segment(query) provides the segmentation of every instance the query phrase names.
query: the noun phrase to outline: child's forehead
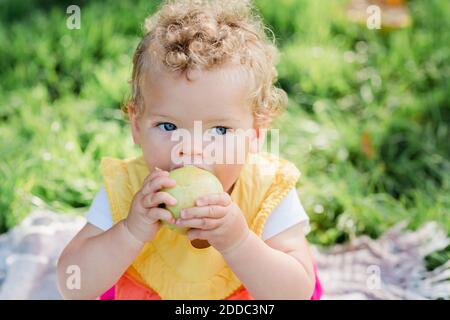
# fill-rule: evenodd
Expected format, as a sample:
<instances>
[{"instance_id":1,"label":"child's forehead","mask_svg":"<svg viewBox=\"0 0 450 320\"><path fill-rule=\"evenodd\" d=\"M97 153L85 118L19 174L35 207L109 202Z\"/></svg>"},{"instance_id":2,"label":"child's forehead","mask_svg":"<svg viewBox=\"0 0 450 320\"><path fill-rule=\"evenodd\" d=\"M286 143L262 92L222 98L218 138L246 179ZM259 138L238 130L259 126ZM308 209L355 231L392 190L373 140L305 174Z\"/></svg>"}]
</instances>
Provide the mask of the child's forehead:
<instances>
[{"instance_id":1,"label":"child's forehead","mask_svg":"<svg viewBox=\"0 0 450 320\"><path fill-rule=\"evenodd\" d=\"M218 115L232 117L230 116L239 117L251 113L249 94L251 89L251 83L250 78L243 68L235 67L229 67L212 70L190 73L191 80L188 80L184 74L164 73L153 74L146 77L142 89L144 101L148 113L157 112L176 113L190 111L196 111L200 112L204 115Z\"/></svg>"}]
</instances>

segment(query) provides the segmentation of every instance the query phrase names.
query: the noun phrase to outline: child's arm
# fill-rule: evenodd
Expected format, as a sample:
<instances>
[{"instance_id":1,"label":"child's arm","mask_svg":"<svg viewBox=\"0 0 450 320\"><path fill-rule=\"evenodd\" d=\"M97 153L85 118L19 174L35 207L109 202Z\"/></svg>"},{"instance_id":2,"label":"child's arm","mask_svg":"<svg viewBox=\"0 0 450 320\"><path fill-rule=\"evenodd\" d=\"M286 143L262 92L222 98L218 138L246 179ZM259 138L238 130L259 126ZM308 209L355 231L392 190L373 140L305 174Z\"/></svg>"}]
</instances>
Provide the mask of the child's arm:
<instances>
[{"instance_id":1,"label":"child's arm","mask_svg":"<svg viewBox=\"0 0 450 320\"><path fill-rule=\"evenodd\" d=\"M307 241L304 236L301 224L298 224L263 242L255 233L250 231L247 239L238 246L229 252L222 253L224 258L230 267L255 299L310 299L313 293L315 285L315 277L312 260Z\"/></svg>"},{"instance_id":2,"label":"child's arm","mask_svg":"<svg viewBox=\"0 0 450 320\"><path fill-rule=\"evenodd\" d=\"M174 186L176 182L168 177L168 171L155 170L145 180L142 189L135 194L126 219L120 221L111 228L104 232L98 228L88 223L84 227L66 247L58 260L57 273L58 287L63 297L67 299L94 299L114 285L120 277L132 263L146 242L152 240L161 226L160 220L164 220L171 224L175 222L171 213L167 210L157 206L162 203L169 205L176 205L176 199L166 192L158 191L162 188ZM77 275L76 270L80 270L80 289L72 288L72 281Z\"/></svg>"},{"instance_id":3,"label":"child's arm","mask_svg":"<svg viewBox=\"0 0 450 320\"><path fill-rule=\"evenodd\" d=\"M89 223L87 223L84 227L68 245L60 256L57 267L58 285L59 291L65 299L95 299L113 285L127 269L142 248L143 243L137 239L130 233L122 220L111 228L105 232ZM80 289L72 288L71 282L76 273L66 273L67 270L71 270L70 266L77 266L76 269L80 270Z\"/></svg>"}]
</instances>

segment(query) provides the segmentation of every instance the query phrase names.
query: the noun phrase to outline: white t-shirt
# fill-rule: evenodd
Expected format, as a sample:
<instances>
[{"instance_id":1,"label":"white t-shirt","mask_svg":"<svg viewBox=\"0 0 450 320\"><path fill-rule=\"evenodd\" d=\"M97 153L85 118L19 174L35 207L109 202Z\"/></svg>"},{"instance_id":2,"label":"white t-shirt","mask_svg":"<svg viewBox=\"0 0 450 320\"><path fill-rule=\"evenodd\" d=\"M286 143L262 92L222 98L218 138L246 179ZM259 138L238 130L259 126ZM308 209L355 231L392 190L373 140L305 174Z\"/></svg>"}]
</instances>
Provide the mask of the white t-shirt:
<instances>
[{"instance_id":1,"label":"white t-shirt","mask_svg":"<svg viewBox=\"0 0 450 320\"><path fill-rule=\"evenodd\" d=\"M263 228L262 239L266 240L299 223L302 223L304 227L303 230L306 235L309 231L309 218L300 202L296 189L294 187L274 209L270 214ZM97 193L87 213L87 221L97 227L105 231L113 226L113 222L110 208L105 189L102 186Z\"/></svg>"}]
</instances>

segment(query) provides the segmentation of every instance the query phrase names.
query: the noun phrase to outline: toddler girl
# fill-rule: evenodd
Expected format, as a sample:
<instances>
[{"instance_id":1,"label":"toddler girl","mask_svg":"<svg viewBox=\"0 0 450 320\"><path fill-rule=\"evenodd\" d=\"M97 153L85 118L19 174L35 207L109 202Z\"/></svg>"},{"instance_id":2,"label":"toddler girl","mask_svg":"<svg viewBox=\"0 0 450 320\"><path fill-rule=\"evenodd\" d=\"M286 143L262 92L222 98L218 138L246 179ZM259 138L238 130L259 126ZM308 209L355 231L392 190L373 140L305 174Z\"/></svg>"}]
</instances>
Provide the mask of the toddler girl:
<instances>
[{"instance_id":1,"label":"toddler girl","mask_svg":"<svg viewBox=\"0 0 450 320\"><path fill-rule=\"evenodd\" d=\"M166 1L146 22L146 33L137 48L133 59L132 96L124 110L129 117L133 140L142 150L142 156L127 159L103 158L101 164L103 183L87 214L87 223L63 251L58 262L58 288L65 299L165 299L319 299L321 292L312 257L305 236L309 221L301 205L295 187L300 173L292 163L273 154L260 151L260 145L271 122L287 104L286 93L273 85L276 79L275 61L276 49L265 33L263 23L248 1ZM196 200L196 206L183 210L178 220L163 206L176 204L177 199L161 189L174 187L177 182L169 177L169 171L188 164L197 166L214 174L222 184L224 192L208 194ZM67 286L74 274L66 272L74 266L79 270L79 286ZM163 222L188 229L185 235L165 226Z\"/></svg>"}]
</instances>

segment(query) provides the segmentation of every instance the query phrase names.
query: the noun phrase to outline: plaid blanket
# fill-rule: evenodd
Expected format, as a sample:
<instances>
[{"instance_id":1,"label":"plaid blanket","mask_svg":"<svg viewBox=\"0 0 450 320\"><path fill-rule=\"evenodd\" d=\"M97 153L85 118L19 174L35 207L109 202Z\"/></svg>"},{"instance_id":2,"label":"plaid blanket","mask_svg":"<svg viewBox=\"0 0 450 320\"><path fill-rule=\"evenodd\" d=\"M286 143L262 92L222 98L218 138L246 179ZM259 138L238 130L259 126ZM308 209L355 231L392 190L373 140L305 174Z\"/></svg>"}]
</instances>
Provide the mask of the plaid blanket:
<instances>
[{"instance_id":1,"label":"plaid blanket","mask_svg":"<svg viewBox=\"0 0 450 320\"><path fill-rule=\"evenodd\" d=\"M426 270L424 257L432 252L446 247L450 242L445 232L435 223L431 222L424 225L417 231L404 231L406 223L404 222L395 226L378 239L374 240L364 236L353 239L347 244L323 248L312 246L324 292L323 299L429 299L450 298L450 261L430 272ZM84 217L62 214L58 214L45 210L39 210L32 213L19 225L0 237L0 299L61 299L56 286L56 263L60 253L68 242L85 223Z\"/></svg>"},{"instance_id":2,"label":"plaid blanket","mask_svg":"<svg viewBox=\"0 0 450 320\"><path fill-rule=\"evenodd\" d=\"M432 271L426 269L424 257L433 252L444 248L450 244L450 239L437 223L431 222L424 225L417 231L405 231L406 222L401 222L388 231L381 237L376 240L363 236L356 238L344 245L337 245L327 248L314 248L315 256L324 291L323 299L450 299L450 261Z\"/></svg>"}]
</instances>

